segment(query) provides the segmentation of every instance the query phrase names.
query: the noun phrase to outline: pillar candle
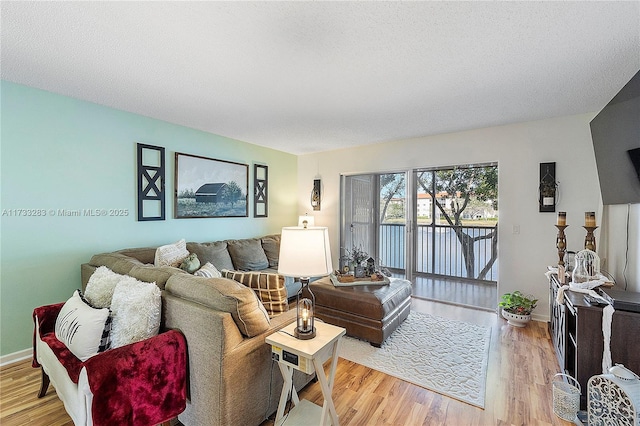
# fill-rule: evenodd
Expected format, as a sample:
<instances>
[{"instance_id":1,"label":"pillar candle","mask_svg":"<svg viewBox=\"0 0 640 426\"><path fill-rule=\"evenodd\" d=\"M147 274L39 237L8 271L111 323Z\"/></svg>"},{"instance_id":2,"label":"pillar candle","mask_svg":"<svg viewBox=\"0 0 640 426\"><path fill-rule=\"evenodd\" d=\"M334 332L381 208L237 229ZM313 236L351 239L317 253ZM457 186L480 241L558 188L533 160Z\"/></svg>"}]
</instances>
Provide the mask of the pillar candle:
<instances>
[{"instance_id":1,"label":"pillar candle","mask_svg":"<svg viewBox=\"0 0 640 426\"><path fill-rule=\"evenodd\" d=\"M558 212L557 219L557 225L560 226L566 226L566 212Z\"/></svg>"},{"instance_id":2,"label":"pillar candle","mask_svg":"<svg viewBox=\"0 0 640 426\"><path fill-rule=\"evenodd\" d=\"M596 225L595 212L585 212L585 226L588 227L595 227Z\"/></svg>"}]
</instances>

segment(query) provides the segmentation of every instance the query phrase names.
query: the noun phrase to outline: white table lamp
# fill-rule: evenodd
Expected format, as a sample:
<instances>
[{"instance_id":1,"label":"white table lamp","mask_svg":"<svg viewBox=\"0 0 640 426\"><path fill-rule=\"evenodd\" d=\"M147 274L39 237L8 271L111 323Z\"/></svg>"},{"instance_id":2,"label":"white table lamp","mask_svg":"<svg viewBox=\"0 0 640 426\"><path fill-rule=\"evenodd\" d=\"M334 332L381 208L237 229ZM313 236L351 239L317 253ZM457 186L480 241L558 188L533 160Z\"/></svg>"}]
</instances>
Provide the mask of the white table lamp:
<instances>
[{"instance_id":1,"label":"white table lamp","mask_svg":"<svg viewBox=\"0 0 640 426\"><path fill-rule=\"evenodd\" d=\"M299 278L302 286L297 295L297 324L293 334L300 339L310 339L315 337L314 317L315 313L315 297L309 287L309 281L311 277L319 277L328 275L333 271L328 232L328 227L283 227L281 235L278 273L285 276Z\"/></svg>"}]
</instances>

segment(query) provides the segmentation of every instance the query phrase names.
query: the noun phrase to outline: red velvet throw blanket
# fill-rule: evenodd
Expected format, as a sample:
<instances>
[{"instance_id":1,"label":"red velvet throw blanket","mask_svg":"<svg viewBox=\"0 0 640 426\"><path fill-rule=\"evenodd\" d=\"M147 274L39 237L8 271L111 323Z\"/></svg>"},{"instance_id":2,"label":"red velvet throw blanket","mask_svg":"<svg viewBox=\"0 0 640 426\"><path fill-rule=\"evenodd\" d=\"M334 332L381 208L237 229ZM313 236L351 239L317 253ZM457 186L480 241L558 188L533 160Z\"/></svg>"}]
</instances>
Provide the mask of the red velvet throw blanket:
<instances>
[{"instance_id":1,"label":"red velvet throw blanket","mask_svg":"<svg viewBox=\"0 0 640 426\"><path fill-rule=\"evenodd\" d=\"M81 368L86 368L89 384L93 394L92 413L94 425L152 425L161 423L175 417L186 408L187 351L185 337L177 330L170 330L148 339L100 353L82 362L71 353L55 336L55 322L63 303L36 308L33 313L34 322L37 318L41 338L51 348L58 359L66 369L72 381L77 384ZM34 329L34 355L32 366L39 367L35 351L36 334Z\"/></svg>"}]
</instances>

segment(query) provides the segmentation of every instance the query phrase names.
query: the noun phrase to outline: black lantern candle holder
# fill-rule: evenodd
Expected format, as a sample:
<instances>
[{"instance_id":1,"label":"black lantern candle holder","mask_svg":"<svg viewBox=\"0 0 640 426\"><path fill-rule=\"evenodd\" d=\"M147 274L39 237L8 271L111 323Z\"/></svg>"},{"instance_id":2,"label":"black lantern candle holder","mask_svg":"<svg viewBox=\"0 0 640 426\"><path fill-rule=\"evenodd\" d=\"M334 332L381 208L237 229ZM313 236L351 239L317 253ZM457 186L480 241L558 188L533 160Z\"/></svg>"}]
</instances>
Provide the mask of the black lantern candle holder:
<instances>
[{"instance_id":1,"label":"black lantern candle holder","mask_svg":"<svg viewBox=\"0 0 640 426\"><path fill-rule=\"evenodd\" d=\"M297 320L296 327L294 330L294 337L303 340L313 339L316 335L316 330L314 324L315 310L315 297L309 286L309 278L301 278L302 286L297 294ZM305 290L307 294L305 296Z\"/></svg>"}]
</instances>

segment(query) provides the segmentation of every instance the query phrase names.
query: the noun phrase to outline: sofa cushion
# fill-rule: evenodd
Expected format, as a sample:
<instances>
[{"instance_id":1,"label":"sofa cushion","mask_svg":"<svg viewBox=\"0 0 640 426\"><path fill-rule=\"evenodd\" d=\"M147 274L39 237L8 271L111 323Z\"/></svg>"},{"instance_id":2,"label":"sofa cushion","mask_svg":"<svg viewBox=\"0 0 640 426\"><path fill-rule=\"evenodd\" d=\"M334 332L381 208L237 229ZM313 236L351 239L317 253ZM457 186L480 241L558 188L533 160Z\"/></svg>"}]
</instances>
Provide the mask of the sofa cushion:
<instances>
[{"instance_id":1,"label":"sofa cushion","mask_svg":"<svg viewBox=\"0 0 640 426\"><path fill-rule=\"evenodd\" d=\"M143 263L134 258L118 252L114 252L108 253L97 254L92 257L89 263L94 266L105 266L116 273L125 275L129 273L132 268L137 265L142 266Z\"/></svg>"},{"instance_id":2,"label":"sofa cushion","mask_svg":"<svg viewBox=\"0 0 640 426\"><path fill-rule=\"evenodd\" d=\"M171 266L155 267L151 265L147 266L143 265L135 266L130 270L129 275L141 281L148 282L155 282L158 287L163 290L167 281L171 276L176 274L189 275L186 271Z\"/></svg>"},{"instance_id":3,"label":"sofa cushion","mask_svg":"<svg viewBox=\"0 0 640 426\"><path fill-rule=\"evenodd\" d=\"M241 283L254 290L271 317L282 313L288 310L287 290L285 286L285 280L283 276L271 273L230 271L226 270L222 274L226 278L232 279Z\"/></svg>"},{"instance_id":4,"label":"sofa cushion","mask_svg":"<svg viewBox=\"0 0 640 426\"><path fill-rule=\"evenodd\" d=\"M154 283L144 282L128 276L121 279L115 288L111 305L113 320L111 338L111 347L116 348L150 338L158 334L160 325L161 307L161 291Z\"/></svg>"},{"instance_id":5,"label":"sofa cushion","mask_svg":"<svg viewBox=\"0 0 640 426\"><path fill-rule=\"evenodd\" d=\"M178 267L181 263L189 254L186 248L186 242L184 238L174 243L161 246L156 249L154 264L156 267L163 266L169 266Z\"/></svg>"},{"instance_id":6,"label":"sofa cushion","mask_svg":"<svg viewBox=\"0 0 640 426\"><path fill-rule=\"evenodd\" d=\"M77 289L60 310L56 320L55 329L55 336L61 342L80 360L84 361L100 352L109 348L109 335L111 322L109 308L95 308L91 306L81 297L80 293Z\"/></svg>"},{"instance_id":7,"label":"sofa cushion","mask_svg":"<svg viewBox=\"0 0 640 426\"><path fill-rule=\"evenodd\" d=\"M185 274L183 275L174 275L167 281L166 290L173 295L210 307L217 310L230 313L240 332L247 337L253 337L267 330L270 325L269 315L253 290L236 281L224 278L204 278Z\"/></svg>"},{"instance_id":8,"label":"sofa cushion","mask_svg":"<svg viewBox=\"0 0 640 426\"><path fill-rule=\"evenodd\" d=\"M218 242L198 243L191 242L187 243L187 250L191 253L195 253L202 264L209 262L219 270L226 269L233 269L233 263L227 249L227 243L224 241L216 241Z\"/></svg>"},{"instance_id":9,"label":"sofa cushion","mask_svg":"<svg viewBox=\"0 0 640 426\"><path fill-rule=\"evenodd\" d=\"M269 263L269 268L278 268L278 263L280 247L280 235L278 234L266 236L261 239L262 246Z\"/></svg>"},{"instance_id":10,"label":"sofa cushion","mask_svg":"<svg viewBox=\"0 0 640 426\"><path fill-rule=\"evenodd\" d=\"M123 279L124 275L118 274L112 271L106 266L99 266L94 272L89 279L84 292L84 296L91 305L97 308L107 308L111 306L111 302L115 288L119 281Z\"/></svg>"},{"instance_id":11,"label":"sofa cushion","mask_svg":"<svg viewBox=\"0 0 640 426\"><path fill-rule=\"evenodd\" d=\"M269 267L269 262L262 246L261 240L257 238L251 238L253 239L231 240L227 240L228 250L233 262L234 268L224 268L227 269L234 269L244 271L252 271L265 269Z\"/></svg>"},{"instance_id":12,"label":"sofa cushion","mask_svg":"<svg viewBox=\"0 0 640 426\"><path fill-rule=\"evenodd\" d=\"M194 273L194 275L207 278L220 278L222 275L220 271L213 265L209 262L206 263L206 264L202 266L199 270Z\"/></svg>"},{"instance_id":13,"label":"sofa cushion","mask_svg":"<svg viewBox=\"0 0 640 426\"><path fill-rule=\"evenodd\" d=\"M146 247L142 248L130 248L119 250L116 252L126 256L131 257L136 259L143 264L154 264L157 247Z\"/></svg>"}]
</instances>

